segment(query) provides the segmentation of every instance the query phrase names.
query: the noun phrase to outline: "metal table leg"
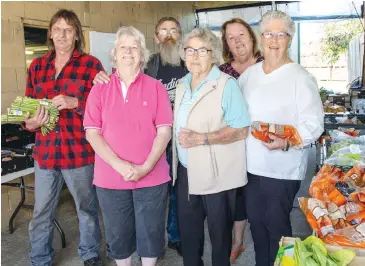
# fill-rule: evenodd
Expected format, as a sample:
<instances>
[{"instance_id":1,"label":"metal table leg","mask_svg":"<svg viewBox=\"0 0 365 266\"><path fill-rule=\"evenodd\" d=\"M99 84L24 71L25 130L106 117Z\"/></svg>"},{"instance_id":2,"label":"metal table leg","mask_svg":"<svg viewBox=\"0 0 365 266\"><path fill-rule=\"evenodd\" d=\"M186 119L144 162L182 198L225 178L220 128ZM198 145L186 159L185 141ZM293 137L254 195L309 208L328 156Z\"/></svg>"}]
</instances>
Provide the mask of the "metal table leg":
<instances>
[{"instance_id":1,"label":"metal table leg","mask_svg":"<svg viewBox=\"0 0 365 266\"><path fill-rule=\"evenodd\" d=\"M65 248L66 247L66 243L65 236L64 232L57 221L58 220L54 220L53 222L57 229L61 237L62 248Z\"/></svg>"},{"instance_id":2,"label":"metal table leg","mask_svg":"<svg viewBox=\"0 0 365 266\"><path fill-rule=\"evenodd\" d=\"M15 230L14 229L14 220L21 208L29 208L29 209L33 208L33 206L24 204L25 200L25 191L26 189L30 190L34 190L34 187L25 186L24 183L24 177L19 177L20 181L20 183L3 183L2 185L6 186L15 187L19 187L21 192L21 199L19 203L10 218L9 223L9 230L10 234L13 234ZM62 248L66 248L66 243L65 234L61 227L57 221L58 220L54 220L53 222L55 226L61 237L61 240Z\"/></svg>"},{"instance_id":3,"label":"metal table leg","mask_svg":"<svg viewBox=\"0 0 365 266\"><path fill-rule=\"evenodd\" d=\"M22 207L24 205L25 197L24 179L23 177L20 177L20 183L19 185L21 193L21 199L18 205L11 216L9 222L9 228L10 234L13 234L14 232L14 220L19 211Z\"/></svg>"}]
</instances>

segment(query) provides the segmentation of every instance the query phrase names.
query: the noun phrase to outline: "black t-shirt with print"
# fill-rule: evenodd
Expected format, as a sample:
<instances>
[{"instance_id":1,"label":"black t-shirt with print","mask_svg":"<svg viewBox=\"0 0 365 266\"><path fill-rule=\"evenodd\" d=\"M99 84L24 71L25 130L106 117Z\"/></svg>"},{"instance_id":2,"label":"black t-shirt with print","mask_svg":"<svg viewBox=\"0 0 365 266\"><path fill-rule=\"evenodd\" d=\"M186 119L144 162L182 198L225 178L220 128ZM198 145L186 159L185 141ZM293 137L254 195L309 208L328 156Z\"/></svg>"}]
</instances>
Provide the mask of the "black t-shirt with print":
<instances>
[{"instance_id":1,"label":"black t-shirt with print","mask_svg":"<svg viewBox=\"0 0 365 266\"><path fill-rule=\"evenodd\" d=\"M175 97L176 87L181 78L183 78L187 73L187 69L183 66L183 62L180 66L173 66L168 64L164 66L160 61L160 64L157 75L156 79L162 82L166 88L168 92L169 96L172 106L173 106Z\"/></svg>"}]
</instances>

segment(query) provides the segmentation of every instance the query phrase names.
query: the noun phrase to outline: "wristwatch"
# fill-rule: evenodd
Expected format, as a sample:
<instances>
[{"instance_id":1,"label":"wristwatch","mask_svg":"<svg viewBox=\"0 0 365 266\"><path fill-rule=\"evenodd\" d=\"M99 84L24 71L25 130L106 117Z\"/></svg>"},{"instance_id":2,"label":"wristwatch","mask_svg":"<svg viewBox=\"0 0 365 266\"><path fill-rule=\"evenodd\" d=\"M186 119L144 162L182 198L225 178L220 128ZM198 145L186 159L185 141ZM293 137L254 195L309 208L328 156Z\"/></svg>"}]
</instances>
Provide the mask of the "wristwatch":
<instances>
[{"instance_id":1,"label":"wristwatch","mask_svg":"<svg viewBox=\"0 0 365 266\"><path fill-rule=\"evenodd\" d=\"M285 149L282 149L282 151L288 151L290 146L289 140L288 142L287 140L287 144Z\"/></svg>"},{"instance_id":2,"label":"wristwatch","mask_svg":"<svg viewBox=\"0 0 365 266\"><path fill-rule=\"evenodd\" d=\"M204 145L209 145L208 134L206 133L204 133Z\"/></svg>"}]
</instances>

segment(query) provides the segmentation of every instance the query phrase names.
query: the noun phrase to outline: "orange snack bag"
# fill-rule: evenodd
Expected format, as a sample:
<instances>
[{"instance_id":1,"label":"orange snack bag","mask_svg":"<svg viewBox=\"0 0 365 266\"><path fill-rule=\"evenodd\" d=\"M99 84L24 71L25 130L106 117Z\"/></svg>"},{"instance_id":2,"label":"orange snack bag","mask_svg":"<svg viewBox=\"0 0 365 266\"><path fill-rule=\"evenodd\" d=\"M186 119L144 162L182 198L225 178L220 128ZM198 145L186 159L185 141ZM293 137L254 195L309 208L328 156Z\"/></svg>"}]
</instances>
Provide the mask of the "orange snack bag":
<instances>
[{"instance_id":1,"label":"orange snack bag","mask_svg":"<svg viewBox=\"0 0 365 266\"><path fill-rule=\"evenodd\" d=\"M344 205L340 206L339 209L344 213L346 217L354 215L359 213L360 212L364 211L365 209L363 205L358 203L349 201Z\"/></svg>"},{"instance_id":2,"label":"orange snack bag","mask_svg":"<svg viewBox=\"0 0 365 266\"><path fill-rule=\"evenodd\" d=\"M328 200L331 202L332 202L338 206L338 207L343 205L346 204L347 200L335 187L329 192L328 196Z\"/></svg>"},{"instance_id":3,"label":"orange snack bag","mask_svg":"<svg viewBox=\"0 0 365 266\"><path fill-rule=\"evenodd\" d=\"M335 204L329 205L329 209L333 208L334 212L330 213L325 207L325 205L322 201L310 198L299 198L299 205L305 215L308 222L312 229L316 231L318 237L322 239L325 243L330 244L353 247L360 248L365 248L365 222L360 223L350 227L346 220L343 220L343 214L338 211L346 205L344 205L337 209ZM362 212L355 217L364 218Z\"/></svg>"},{"instance_id":4,"label":"orange snack bag","mask_svg":"<svg viewBox=\"0 0 365 266\"><path fill-rule=\"evenodd\" d=\"M350 171L344 176L343 181L347 183L359 192L361 192L365 193L365 165L362 163L356 163Z\"/></svg>"},{"instance_id":5,"label":"orange snack bag","mask_svg":"<svg viewBox=\"0 0 365 266\"><path fill-rule=\"evenodd\" d=\"M331 196L334 197L336 192L332 192L334 189L337 190L335 186L336 182L342 179L345 174L342 170L333 166L325 164L313 179L310 186L309 191L310 195L314 198L325 201L329 201ZM344 196L342 199L339 195L337 203L337 206L340 206L346 202L342 203L344 200Z\"/></svg>"},{"instance_id":6,"label":"orange snack bag","mask_svg":"<svg viewBox=\"0 0 365 266\"><path fill-rule=\"evenodd\" d=\"M280 138L287 139L291 144L295 146L299 146L302 144L302 140L298 132L293 126L287 125L282 125L266 123L258 121L254 121L251 125L251 133L255 138L265 142L271 142L271 140L269 136L271 134L276 136Z\"/></svg>"},{"instance_id":7,"label":"orange snack bag","mask_svg":"<svg viewBox=\"0 0 365 266\"><path fill-rule=\"evenodd\" d=\"M356 214L351 215L346 217L346 219L349 223L351 222L353 224L359 224L365 222L365 211L361 211L363 212L360 212Z\"/></svg>"},{"instance_id":8,"label":"orange snack bag","mask_svg":"<svg viewBox=\"0 0 365 266\"><path fill-rule=\"evenodd\" d=\"M360 211L365 210L365 193L359 192L355 192L350 194L350 199L358 205L359 205L360 209Z\"/></svg>"},{"instance_id":9,"label":"orange snack bag","mask_svg":"<svg viewBox=\"0 0 365 266\"><path fill-rule=\"evenodd\" d=\"M364 223L357 224L359 225L344 228L337 230L333 233L325 236L322 239L325 243L330 244L345 246L359 248L365 248L365 223Z\"/></svg>"},{"instance_id":10,"label":"orange snack bag","mask_svg":"<svg viewBox=\"0 0 365 266\"><path fill-rule=\"evenodd\" d=\"M305 215L307 220L309 224L313 230L317 231L317 234L321 237L334 232L335 231L327 209L325 205L321 200L310 198L298 198L300 207Z\"/></svg>"},{"instance_id":11,"label":"orange snack bag","mask_svg":"<svg viewBox=\"0 0 365 266\"><path fill-rule=\"evenodd\" d=\"M330 217L333 226L335 230L343 228L347 226L345 214L335 203L331 202L329 202L327 208L329 215L329 219Z\"/></svg>"}]
</instances>

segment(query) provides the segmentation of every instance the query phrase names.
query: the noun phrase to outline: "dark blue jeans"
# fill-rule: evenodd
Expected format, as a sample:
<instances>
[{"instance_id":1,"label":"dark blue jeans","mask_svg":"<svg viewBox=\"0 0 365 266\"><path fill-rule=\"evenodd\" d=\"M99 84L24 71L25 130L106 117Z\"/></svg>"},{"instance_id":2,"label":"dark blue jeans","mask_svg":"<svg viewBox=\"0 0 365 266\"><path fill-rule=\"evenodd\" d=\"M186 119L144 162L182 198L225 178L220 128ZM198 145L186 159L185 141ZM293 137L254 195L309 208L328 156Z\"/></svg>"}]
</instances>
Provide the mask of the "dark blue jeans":
<instances>
[{"instance_id":1,"label":"dark blue jeans","mask_svg":"<svg viewBox=\"0 0 365 266\"><path fill-rule=\"evenodd\" d=\"M171 242L176 242L180 241L180 235L178 227L177 212L177 208L175 191L175 187L173 186L171 181L169 184L169 207L168 216L167 227L168 241ZM166 153L167 157L167 161L170 166L170 176L172 176L172 143L170 142L167 147Z\"/></svg>"}]
</instances>

